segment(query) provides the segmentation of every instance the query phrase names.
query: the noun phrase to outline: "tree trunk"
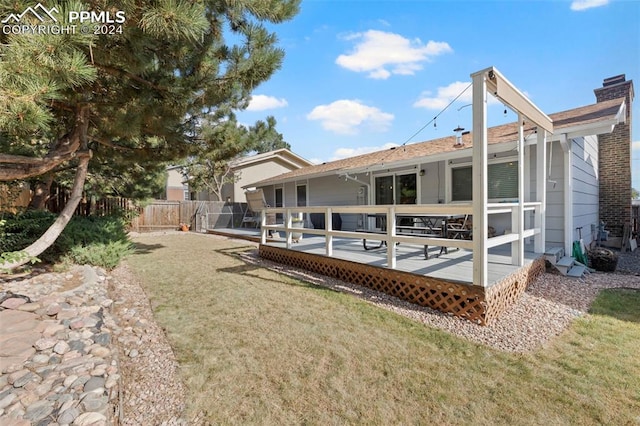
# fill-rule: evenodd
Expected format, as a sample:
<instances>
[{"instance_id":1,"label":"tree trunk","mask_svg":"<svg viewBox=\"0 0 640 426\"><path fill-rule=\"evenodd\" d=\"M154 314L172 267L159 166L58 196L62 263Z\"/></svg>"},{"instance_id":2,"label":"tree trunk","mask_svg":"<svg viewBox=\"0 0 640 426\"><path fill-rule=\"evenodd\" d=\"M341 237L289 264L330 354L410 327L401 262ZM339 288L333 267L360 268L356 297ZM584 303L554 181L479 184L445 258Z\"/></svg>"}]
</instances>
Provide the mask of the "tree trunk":
<instances>
[{"instance_id":1,"label":"tree trunk","mask_svg":"<svg viewBox=\"0 0 640 426\"><path fill-rule=\"evenodd\" d=\"M45 209L47 201L49 200L51 187L54 177L53 173L50 173L43 176L43 179L38 180L35 185L32 198L28 206L28 209L39 210Z\"/></svg>"},{"instance_id":2,"label":"tree trunk","mask_svg":"<svg viewBox=\"0 0 640 426\"><path fill-rule=\"evenodd\" d=\"M0 270L12 270L29 262L31 258L36 257L42 253L53 244L69 222L74 212L82 198L84 183L87 175L88 165L92 153L87 153L79 153L78 157L80 161L76 173L73 187L71 195L65 207L56 220L40 238L22 251L28 256L21 260L9 263L0 264Z\"/></svg>"}]
</instances>

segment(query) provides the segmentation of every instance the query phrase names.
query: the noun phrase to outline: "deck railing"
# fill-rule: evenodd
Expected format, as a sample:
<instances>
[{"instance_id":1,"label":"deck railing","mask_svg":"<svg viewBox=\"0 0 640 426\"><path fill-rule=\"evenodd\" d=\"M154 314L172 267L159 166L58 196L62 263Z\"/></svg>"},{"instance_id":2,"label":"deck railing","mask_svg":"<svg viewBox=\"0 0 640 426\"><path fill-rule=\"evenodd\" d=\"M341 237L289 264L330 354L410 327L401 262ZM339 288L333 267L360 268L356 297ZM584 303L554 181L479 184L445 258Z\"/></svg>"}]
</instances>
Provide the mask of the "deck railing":
<instances>
[{"instance_id":1,"label":"deck railing","mask_svg":"<svg viewBox=\"0 0 640 426\"><path fill-rule=\"evenodd\" d=\"M352 239L367 239L385 242L387 247L387 264L389 268L396 269L396 243L424 246L435 246L473 250L473 240L408 234L397 235L397 216L461 216L472 216L473 208L471 203L454 204L345 206L295 207L287 208L268 208L262 211L261 226L261 243L266 244L270 232L279 231L286 233L286 248L292 249L293 233L300 233L325 236L325 255L333 256L333 237ZM512 263L517 265L519 248L524 244L524 239L540 234L540 202L526 202L523 207L523 223L520 223L520 203L492 203L487 205L487 215L511 213L511 231L507 233L487 239L487 248L511 243L512 247ZM333 228L332 218L334 213L386 217L386 227L385 231L364 229L352 230L337 230ZM319 229L304 227L305 221L301 222L302 227L293 225L295 220L312 213L324 214L325 229ZM283 216L283 223L268 223L267 216L274 217L277 213ZM477 238L477 232L472 232L472 238Z\"/></svg>"}]
</instances>

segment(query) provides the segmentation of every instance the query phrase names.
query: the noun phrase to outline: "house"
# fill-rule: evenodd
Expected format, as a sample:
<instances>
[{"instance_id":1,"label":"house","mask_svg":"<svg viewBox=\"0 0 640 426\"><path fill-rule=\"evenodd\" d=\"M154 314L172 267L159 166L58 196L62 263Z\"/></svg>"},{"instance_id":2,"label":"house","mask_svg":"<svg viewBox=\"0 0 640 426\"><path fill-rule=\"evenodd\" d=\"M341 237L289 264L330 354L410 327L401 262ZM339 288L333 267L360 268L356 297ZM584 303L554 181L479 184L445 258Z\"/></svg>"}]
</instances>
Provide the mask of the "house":
<instances>
[{"instance_id":1,"label":"house","mask_svg":"<svg viewBox=\"0 0 640 426\"><path fill-rule=\"evenodd\" d=\"M548 173L542 180L546 182L546 247L563 246L570 252L572 242L578 238L577 228L582 227L582 239L589 242L593 238L591 225L604 221L612 236L621 236L624 223L629 223L631 215L631 104L633 97L633 84L622 75L604 81L603 87L596 89L597 103L549 115L553 123L553 133L546 136L547 154L544 159ZM461 142L454 135L303 168L256 182L255 186L263 189L267 203L273 206L327 206L402 204L447 204L472 201L472 151L474 143L472 132L461 134ZM488 199L493 202L518 201L517 122L488 128ZM524 187L527 201L536 198L536 126L530 123L524 126ZM489 225L500 235L509 227L503 214L491 218ZM344 217L341 228L355 230L358 226L357 217Z\"/></svg>"},{"instance_id":2,"label":"house","mask_svg":"<svg viewBox=\"0 0 640 426\"><path fill-rule=\"evenodd\" d=\"M256 182L255 186L263 190L267 204L281 208L270 213L295 213L307 218L305 228L312 233L311 212L324 212L327 219L338 212L341 217L339 230L328 224L326 230L312 232L326 237L325 255L317 257L294 248L289 237L284 250L266 242L266 231L262 232L260 252L263 257L331 274L398 295L414 302L451 312L486 324L517 299L534 276L544 270L543 253L552 248L558 248L571 255L573 242L581 237L587 243L597 238L597 226L602 220L613 237L621 237L624 224L631 219L631 103L634 97L633 84L622 75L605 79L602 87L595 89L596 103L546 115L494 68L490 68L473 73L473 131L303 168ZM398 244L423 244L429 245L466 249L473 269L461 286L459 281L396 272ZM473 221L472 242L429 236L422 238L399 234L400 214L459 214ZM384 270L347 262L336 263L333 247L335 238L363 238L357 231L376 229L386 246ZM489 92L518 114L518 122L487 128L486 101ZM510 263L517 269L503 280L492 280L489 276L491 248L510 247ZM290 219L282 225L262 225L270 231L283 229L289 236L292 224ZM381 231L379 220L380 213L392 223ZM363 243L376 235L367 230Z\"/></svg>"},{"instance_id":3,"label":"house","mask_svg":"<svg viewBox=\"0 0 640 426\"><path fill-rule=\"evenodd\" d=\"M279 175L313 165L314 164L289 150L284 148L268 152L242 157L232 162L232 170L235 176L235 182L224 186L222 192L222 199L234 202L246 202L245 193L245 188L253 187L256 182L270 177Z\"/></svg>"},{"instance_id":4,"label":"house","mask_svg":"<svg viewBox=\"0 0 640 426\"><path fill-rule=\"evenodd\" d=\"M167 168L167 179L165 199L168 201L177 201L190 200L191 198L187 181L183 174L181 166L171 166Z\"/></svg>"},{"instance_id":5,"label":"house","mask_svg":"<svg viewBox=\"0 0 640 426\"><path fill-rule=\"evenodd\" d=\"M231 162L231 172L234 177L234 182L224 184L221 193L221 200L214 194L207 191L203 191L196 193L190 193L188 183L184 177L180 166L173 166L168 168L167 192L167 200L186 200L193 199L203 201L224 201L240 203L246 203L244 188L250 187L256 182L263 179L279 175L314 164L285 148L264 153L255 154L239 158Z\"/></svg>"}]
</instances>

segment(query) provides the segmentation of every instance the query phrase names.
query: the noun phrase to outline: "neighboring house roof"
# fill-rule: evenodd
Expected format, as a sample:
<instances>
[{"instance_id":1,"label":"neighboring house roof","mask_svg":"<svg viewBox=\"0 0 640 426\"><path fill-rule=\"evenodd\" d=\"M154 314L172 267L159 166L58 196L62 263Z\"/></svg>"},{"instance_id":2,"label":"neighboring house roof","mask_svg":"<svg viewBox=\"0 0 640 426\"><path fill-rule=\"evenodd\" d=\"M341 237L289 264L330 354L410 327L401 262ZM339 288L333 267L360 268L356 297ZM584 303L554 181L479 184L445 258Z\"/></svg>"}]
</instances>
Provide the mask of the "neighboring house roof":
<instances>
[{"instance_id":1,"label":"neighboring house roof","mask_svg":"<svg viewBox=\"0 0 640 426\"><path fill-rule=\"evenodd\" d=\"M283 164L299 168L314 165L311 162L299 156L286 148L282 148L276 150L244 157L238 159L232 162L232 168L243 168L259 162L263 162L274 159L283 163Z\"/></svg>"},{"instance_id":2,"label":"neighboring house roof","mask_svg":"<svg viewBox=\"0 0 640 426\"><path fill-rule=\"evenodd\" d=\"M302 168L254 183L255 186L260 186L334 174L342 171L365 170L372 166L393 166L411 161L440 154L448 154L458 151L464 151L470 153L472 145L472 133L463 134L464 145L460 146L455 145L456 139L453 135L433 140L395 147L389 149ZM610 132L613 126L625 120L625 98L620 98L577 108L549 115L554 125L554 134L547 140L558 140L562 134L567 134L568 138ZM512 142L516 141L518 137L519 126L517 122L492 127L487 129L489 145ZM535 133L535 126L525 124L525 134Z\"/></svg>"}]
</instances>

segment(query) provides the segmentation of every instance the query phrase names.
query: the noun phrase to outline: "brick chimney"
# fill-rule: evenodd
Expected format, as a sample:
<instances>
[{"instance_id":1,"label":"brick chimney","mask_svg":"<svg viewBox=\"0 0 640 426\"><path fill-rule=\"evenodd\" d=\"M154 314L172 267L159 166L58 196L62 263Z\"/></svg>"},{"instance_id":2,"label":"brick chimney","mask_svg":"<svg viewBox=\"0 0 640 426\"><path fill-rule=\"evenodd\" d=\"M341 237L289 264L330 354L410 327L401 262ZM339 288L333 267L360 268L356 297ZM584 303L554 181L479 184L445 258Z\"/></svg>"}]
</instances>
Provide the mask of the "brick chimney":
<instances>
[{"instance_id":1,"label":"brick chimney","mask_svg":"<svg viewBox=\"0 0 640 426\"><path fill-rule=\"evenodd\" d=\"M615 126L612 133L598 136L599 148L599 220L606 222L606 228L610 231L612 236L622 237L624 223L630 223L631 217L631 167L632 131L631 127L632 119L632 104L634 93L632 80L626 81L625 74L604 79L602 87L594 90L597 102L601 102L612 99L625 98L626 104L626 122Z\"/></svg>"}]
</instances>

